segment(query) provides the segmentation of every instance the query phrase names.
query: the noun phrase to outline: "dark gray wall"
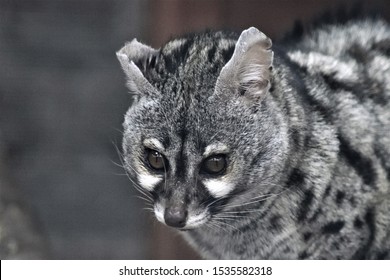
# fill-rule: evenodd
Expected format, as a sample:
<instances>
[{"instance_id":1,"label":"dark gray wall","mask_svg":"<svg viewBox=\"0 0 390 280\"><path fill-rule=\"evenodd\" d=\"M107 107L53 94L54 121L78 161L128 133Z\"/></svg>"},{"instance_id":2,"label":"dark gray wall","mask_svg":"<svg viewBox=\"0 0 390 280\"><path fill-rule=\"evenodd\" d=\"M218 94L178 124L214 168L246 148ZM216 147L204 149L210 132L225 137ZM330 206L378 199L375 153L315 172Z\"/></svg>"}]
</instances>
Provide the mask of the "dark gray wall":
<instances>
[{"instance_id":1,"label":"dark gray wall","mask_svg":"<svg viewBox=\"0 0 390 280\"><path fill-rule=\"evenodd\" d=\"M113 143L120 143L122 118L131 101L124 86L124 77L115 56L115 51L121 47L125 41L142 33L142 1L72 0L7 1L1 0L0 8L0 127L6 173L12 185L23 193L23 198L35 211L49 244L51 257L61 259L146 258L148 250L148 236L145 232L145 225L148 220L141 201L134 197L135 193L126 177L121 175L125 172L112 162L120 162Z\"/></svg>"}]
</instances>

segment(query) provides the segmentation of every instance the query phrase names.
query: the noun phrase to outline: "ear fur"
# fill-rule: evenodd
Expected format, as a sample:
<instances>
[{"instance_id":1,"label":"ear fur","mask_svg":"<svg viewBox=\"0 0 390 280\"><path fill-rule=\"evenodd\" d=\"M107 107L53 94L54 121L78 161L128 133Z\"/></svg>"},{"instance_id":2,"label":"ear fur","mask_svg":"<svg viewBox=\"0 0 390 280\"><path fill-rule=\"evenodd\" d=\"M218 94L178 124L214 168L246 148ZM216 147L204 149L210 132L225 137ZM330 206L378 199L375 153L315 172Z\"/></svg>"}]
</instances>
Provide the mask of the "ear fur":
<instances>
[{"instance_id":1,"label":"ear fur","mask_svg":"<svg viewBox=\"0 0 390 280\"><path fill-rule=\"evenodd\" d=\"M125 44L116 54L118 59L127 78L127 85L132 94L138 95L155 93L156 89L150 84L144 76L141 70L145 71L147 66L151 61L151 60L156 58L158 51L150 47L139 42L135 38L129 43Z\"/></svg>"},{"instance_id":2,"label":"ear fur","mask_svg":"<svg viewBox=\"0 0 390 280\"><path fill-rule=\"evenodd\" d=\"M269 90L270 86L271 70L273 59L273 53L271 49L272 43L270 39L256 28L252 27L242 32L236 44L234 52L231 58L222 69L216 83L216 88L222 89L228 87L238 93L242 93L249 98L261 98L265 96Z\"/></svg>"}]
</instances>

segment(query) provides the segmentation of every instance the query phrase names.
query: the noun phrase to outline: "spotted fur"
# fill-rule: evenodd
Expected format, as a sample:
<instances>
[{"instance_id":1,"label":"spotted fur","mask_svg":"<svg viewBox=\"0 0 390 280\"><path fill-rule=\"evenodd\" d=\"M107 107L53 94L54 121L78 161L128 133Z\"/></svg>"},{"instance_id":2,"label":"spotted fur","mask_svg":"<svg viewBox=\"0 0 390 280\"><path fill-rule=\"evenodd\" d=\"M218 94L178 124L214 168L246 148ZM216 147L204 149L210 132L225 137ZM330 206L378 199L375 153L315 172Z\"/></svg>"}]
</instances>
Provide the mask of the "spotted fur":
<instances>
[{"instance_id":1,"label":"spotted fur","mask_svg":"<svg viewBox=\"0 0 390 280\"><path fill-rule=\"evenodd\" d=\"M195 34L172 40L157 50L133 40L117 53L128 80L129 89L136 98L125 116L123 146L124 165L135 182L153 201L157 218L165 224L167 209L181 211L184 222L180 226L186 239L206 258L217 259L390 259L390 28L386 22L379 20L348 21L345 25L326 25L311 31L295 42L271 46L271 41L257 29L251 28L240 34L213 32ZM212 153L226 155L227 169L219 175L203 174L201 162ZM166 157L165 172L158 173L149 168L145 153L153 148Z\"/></svg>"}]
</instances>

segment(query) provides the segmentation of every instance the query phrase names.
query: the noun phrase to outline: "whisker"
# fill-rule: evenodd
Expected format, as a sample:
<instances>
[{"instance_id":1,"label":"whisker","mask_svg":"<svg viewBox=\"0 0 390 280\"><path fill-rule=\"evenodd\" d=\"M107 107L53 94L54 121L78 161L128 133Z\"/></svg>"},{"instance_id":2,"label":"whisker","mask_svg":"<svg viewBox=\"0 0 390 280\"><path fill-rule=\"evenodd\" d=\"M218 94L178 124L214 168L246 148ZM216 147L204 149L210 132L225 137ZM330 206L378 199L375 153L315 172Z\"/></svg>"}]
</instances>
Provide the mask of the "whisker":
<instances>
[{"instance_id":1,"label":"whisker","mask_svg":"<svg viewBox=\"0 0 390 280\"><path fill-rule=\"evenodd\" d=\"M123 168L123 165L122 165L118 163L113 160L110 160L111 162L112 163L116 166L122 168Z\"/></svg>"},{"instance_id":2,"label":"whisker","mask_svg":"<svg viewBox=\"0 0 390 280\"><path fill-rule=\"evenodd\" d=\"M136 183L130 176L128 172L124 166L124 161L122 156L120 152L118 147L113 143L118 155L119 159L121 163L120 167L123 168L127 177L130 181L135 189L143 195L151 202L153 201L153 197L144 190L143 190L141 186ZM130 168L137 174L138 174L131 166Z\"/></svg>"},{"instance_id":3,"label":"whisker","mask_svg":"<svg viewBox=\"0 0 390 280\"><path fill-rule=\"evenodd\" d=\"M217 216L219 217L215 216L214 215L213 219L218 220L224 221L227 220L236 220L236 218L232 217L227 217Z\"/></svg>"},{"instance_id":4,"label":"whisker","mask_svg":"<svg viewBox=\"0 0 390 280\"><path fill-rule=\"evenodd\" d=\"M264 194L266 195L262 195L251 198L251 200L255 200L243 203L232 205L228 205L224 208L227 209L228 209L236 207L243 206L256 203L262 201L266 198L267 198L278 195L279 194ZM262 198L260 201L259 198Z\"/></svg>"},{"instance_id":5,"label":"whisker","mask_svg":"<svg viewBox=\"0 0 390 280\"><path fill-rule=\"evenodd\" d=\"M151 203L152 206L152 201L147 198L142 196L136 195L135 197L139 198L139 199L143 200L147 203Z\"/></svg>"},{"instance_id":6,"label":"whisker","mask_svg":"<svg viewBox=\"0 0 390 280\"><path fill-rule=\"evenodd\" d=\"M229 205L222 206L221 209L223 209L224 213L228 213L230 211L225 211L227 210L238 207L246 206L268 200L269 199L279 196L285 192L291 190L291 188L281 187L284 188L283 190L277 193L273 193L263 194L252 198L247 202L237 204ZM270 186L273 184L269 184L265 185L265 184L262 186ZM274 184L273 185L280 187L282 186ZM238 213L240 212L235 212Z\"/></svg>"},{"instance_id":7,"label":"whisker","mask_svg":"<svg viewBox=\"0 0 390 280\"><path fill-rule=\"evenodd\" d=\"M207 223L206 226L207 227L211 229L213 231L217 231L221 228L216 227L211 221Z\"/></svg>"},{"instance_id":8,"label":"whisker","mask_svg":"<svg viewBox=\"0 0 390 280\"><path fill-rule=\"evenodd\" d=\"M164 187L166 191L167 189L167 173L164 159L163 161L164 173Z\"/></svg>"},{"instance_id":9,"label":"whisker","mask_svg":"<svg viewBox=\"0 0 390 280\"><path fill-rule=\"evenodd\" d=\"M234 219L241 218L244 216L236 215L221 215L225 213L222 212L221 214L217 214L213 217L222 218L230 218Z\"/></svg>"},{"instance_id":10,"label":"whisker","mask_svg":"<svg viewBox=\"0 0 390 280\"><path fill-rule=\"evenodd\" d=\"M221 131L217 131L209 140L210 143L220 132Z\"/></svg>"},{"instance_id":11,"label":"whisker","mask_svg":"<svg viewBox=\"0 0 390 280\"><path fill-rule=\"evenodd\" d=\"M232 214L238 214L243 213L241 214L247 213L251 213L260 212L264 210L265 209L248 209L250 210L234 211L227 211L223 213Z\"/></svg>"},{"instance_id":12,"label":"whisker","mask_svg":"<svg viewBox=\"0 0 390 280\"><path fill-rule=\"evenodd\" d=\"M218 202L222 200L233 196L234 195L226 195L228 196L224 196L217 199L208 204L206 207L207 208L213 205L213 204Z\"/></svg>"},{"instance_id":13,"label":"whisker","mask_svg":"<svg viewBox=\"0 0 390 280\"><path fill-rule=\"evenodd\" d=\"M221 225L219 221L211 221L210 223L215 226L217 230L221 230L226 232L226 228L225 228Z\"/></svg>"},{"instance_id":14,"label":"whisker","mask_svg":"<svg viewBox=\"0 0 390 280\"><path fill-rule=\"evenodd\" d=\"M228 229L225 227L224 226L230 227L231 229L241 232L238 228L228 223L221 221L214 221L216 222L220 225L224 227L222 228L226 230Z\"/></svg>"},{"instance_id":15,"label":"whisker","mask_svg":"<svg viewBox=\"0 0 390 280\"><path fill-rule=\"evenodd\" d=\"M127 176L127 174L123 173L114 173L115 176Z\"/></svg>"},{"instance_id":16,"label":"whisker","mask_svg":"<svg viewBox=\"0 0 390 280\"><path fill-rule=\"evenodd\" d=\"M143 208L143 210L145 210L150 213L153 213L154 215L154 210L150 208Z\"/></svg>"}]
</instances>

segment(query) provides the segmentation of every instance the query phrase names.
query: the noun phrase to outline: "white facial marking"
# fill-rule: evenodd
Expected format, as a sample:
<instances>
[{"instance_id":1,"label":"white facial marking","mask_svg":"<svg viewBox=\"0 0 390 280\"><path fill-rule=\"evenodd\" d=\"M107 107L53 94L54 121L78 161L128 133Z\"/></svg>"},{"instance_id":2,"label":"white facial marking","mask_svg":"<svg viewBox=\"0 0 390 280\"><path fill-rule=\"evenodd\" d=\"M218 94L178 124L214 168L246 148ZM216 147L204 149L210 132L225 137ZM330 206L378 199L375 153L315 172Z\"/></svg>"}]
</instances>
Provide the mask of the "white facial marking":
<instances>
[{"instance_id":1,"label":"white facial marking","mask_svg":"<svg viewBox=\"0 0 390 280\"><path fill-rule=\"evenodd\" d=\"M161 182L162 178L160 176L156 176L148 174L139 174L138 176L139 184L144 188L149 191L152 191L156 185L160 182Z\"/></svg>"},{"instance_id":2,"label":"white facial marking","mask_svg":"<svg viewBox=\"0 0 390 280\"><path fill-rule=\"evenodd\" d=\"M221 179L208 179L204 181L204 184L207 189L214 197L218 198L226 195L231 191L233 190L234 186L234 185Z\"/></svg>"},{"instance_id":3,"label":"white facial marking","mask_svg":"<svg viewBox=\"0 0 390 280\"><path fill-rule=\"evenodd\" d=\"M158 221L165 224L164 215L164 210L163 206L159 203L156 203L154 206L154 212L156 217Z\"/></svg>"},{"instance_id":4,"label":"white facial marking","mask_svg":"<svg viewBox=\"0 0 390 280\"><path fill-rule=\"evenodd\" d=\"M188 219L184 228L185 229L192 229L200 226L206 222L208 220L208 216L206 211L196 215L189 215Z\"/></svg>"},{"instance_id":5,"label":"white facial marking","mask_svg":"<svg viewBox=\"0 0 390 280\"><path fill-rule=\"evenodd\" d=\"M152 149L156 150L160 152L163 152L165 149L161 142L158 140L154 138L148 138L143 141L144 146L149 148Z\"/></svg>"},{"instance_id":6,"label":"white facial marking","mask_svg":"<svg viewBox=\"0 0 390 280\"><path fill-rule=\"evenodd\" d=\"M220 143L215 143L206 147L205 151L203 155L205 157L207 157L211 155L212 154L225 154L229 152L229 151L228 147L224 144Z\"/></svg>"}]
</instances>

